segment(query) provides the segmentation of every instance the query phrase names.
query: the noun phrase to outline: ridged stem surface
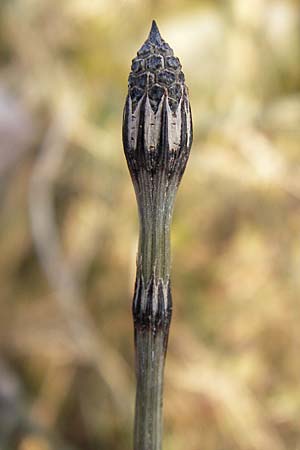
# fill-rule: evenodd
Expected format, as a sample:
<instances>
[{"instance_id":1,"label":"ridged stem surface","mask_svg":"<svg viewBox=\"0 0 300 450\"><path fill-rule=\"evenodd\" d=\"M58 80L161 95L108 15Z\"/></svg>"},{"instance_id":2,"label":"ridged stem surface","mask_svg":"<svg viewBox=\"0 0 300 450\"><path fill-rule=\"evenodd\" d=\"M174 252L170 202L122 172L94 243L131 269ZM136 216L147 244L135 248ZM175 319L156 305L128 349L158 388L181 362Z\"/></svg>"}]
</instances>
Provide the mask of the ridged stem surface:
<instances>
[{"instance_id":1,"label":"ridged stem surface","mask_svg":"<svg viewBox=\"0 0 300 450\"><path fill-rule=\"evenodd\" d=\"M164 174L157 174L156 189L143 189L143 202L138 202L141 206L139 210L140 224L140 231L136 286L133 307L136 359L136 373L137 385L135 419L134 450L160 450L162 439L162 416L164 368L172 306L169 281L170 263L170 222L174 199L173 195L166 195L165 184L159 179ZM145 178L140 174L141 182L145 182Z\"/></svg>"},{"instance_id":2,"label":"ridged stem surface","mask_svg":"<svg viewBox=\"0 0 300 450\"><path fill-rule=\"evenodd\" d=\"M134 450L160 450L162 439L162 415L163 393L163 384L165 356L167 342L166 331L159 330L155 335L150 330L135 330L136 360L137 389L136 394L135 428L134 433Z\"/></svg>"}]
</instances>

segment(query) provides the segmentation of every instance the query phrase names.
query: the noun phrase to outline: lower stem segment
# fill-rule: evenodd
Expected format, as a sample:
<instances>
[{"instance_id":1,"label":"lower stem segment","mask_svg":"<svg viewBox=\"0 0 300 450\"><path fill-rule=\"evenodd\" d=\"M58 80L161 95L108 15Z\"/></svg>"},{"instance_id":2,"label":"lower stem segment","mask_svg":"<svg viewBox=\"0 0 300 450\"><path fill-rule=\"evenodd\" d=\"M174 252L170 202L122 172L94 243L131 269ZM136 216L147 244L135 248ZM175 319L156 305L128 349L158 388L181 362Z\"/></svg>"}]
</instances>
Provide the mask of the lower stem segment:
<instances>
[{"instance_id":1,"label":"lower stem segment","mask_svg":"<svg viewBox=\"0 0 300 450\"><path fill-rule=\"evenodd\" d=\"M160 329L155 333L150 329L143 329L136 326L135 331L136 359L136 371L137 383L134 440L134 450L160 450L162 441L162 416L163 394L163 383L165 359L168 336L168 329Z\"/></svg>"}]
</instances>

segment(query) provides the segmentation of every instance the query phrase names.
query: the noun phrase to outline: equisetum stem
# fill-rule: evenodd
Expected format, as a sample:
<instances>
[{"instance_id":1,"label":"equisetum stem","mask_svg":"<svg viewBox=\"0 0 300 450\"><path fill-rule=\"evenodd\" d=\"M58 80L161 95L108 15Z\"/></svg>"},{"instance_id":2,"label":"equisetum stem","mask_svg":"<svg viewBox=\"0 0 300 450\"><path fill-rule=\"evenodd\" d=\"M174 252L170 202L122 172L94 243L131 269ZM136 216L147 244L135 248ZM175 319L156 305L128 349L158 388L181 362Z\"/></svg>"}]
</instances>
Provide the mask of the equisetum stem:
<instances>
[{"instance_id":1,"label":"equisetum stem","mask_svg":"<svg viewBox=\"0 0 300 450\"><path fill-rule=\"evenodd\" d=\"M172 310L172 303L170 285L170 228L175 196L187 162L192 142L192 123L187 89L179 60L175 57L171 48L161 37L154 21L148 38L139 51L132 63L132 71L129 77L129 91L124 109L123 126L123 144L128 166L135 190L139 213L140 230L137 263L137 271L133 304L137 388L134 435L134 450L161 450L162 436L162 413L164 368Z\"/></svg>"},{"instance_id":2,"label":"equisetum stem","mask_svg":"<svg viewBox=\"0 0 300 450\"><path fill-rule=\"evenodd\" d=\"M171 319L172 305L169 282L170 262L170 228L171 212L174 200L172 195L165 197L159 189L153 191L149 189L149 201L147 209L140 208L140 234L136 286L133 305L133 309L136 361L136 373L137 385L135 419L134 444L134 450L161 450L162 428L163 381L169 329ZM161 186L158 181L157 186Z\"/></svg>"},{"instance_id":3,"label":"equisetum stem","mask_svg":"<svg viewBox=\"0 0 300 450\"><path fill-rule=\"evenodd\" d=\"M148 330L141 330L136 325L135 330L136 362L137 390L136 395L135 425L134 434L134 450L147 450L145 449L157 450L161 449L162 433L162 414L163 392L163 376L167 343L168 327L165 331L160 330L155 334Z\"/></svg>"}]
</instances>

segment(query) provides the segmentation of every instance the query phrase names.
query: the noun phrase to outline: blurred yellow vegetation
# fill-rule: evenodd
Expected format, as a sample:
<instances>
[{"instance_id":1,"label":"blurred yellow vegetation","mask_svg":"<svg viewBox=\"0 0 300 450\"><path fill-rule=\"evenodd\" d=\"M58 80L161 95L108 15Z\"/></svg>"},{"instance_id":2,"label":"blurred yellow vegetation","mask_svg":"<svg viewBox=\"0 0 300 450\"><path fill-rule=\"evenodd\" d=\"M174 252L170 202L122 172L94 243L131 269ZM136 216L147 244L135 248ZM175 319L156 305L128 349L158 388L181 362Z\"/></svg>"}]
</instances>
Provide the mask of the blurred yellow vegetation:
<instances>
[{"instance_id":1,"label":"blurred yellow vegetation","mask_svg":"<svg viewBox=\"0 0 300 450\"><path fill-rule=\"evenodd\" d=\"M146 37L153 17L157 20L162 35L181 59L190 93L195 135L190 161L178 195L172 233L174 311L166 370L165 423L164 450L300 450L300 307L300 5L299 0L229 0L225 2L184 0L65 0L5 0L0 4L0 126L1 148L0 171L1 244L0 261L1 310L0 319L0 450L120 450L131 448L134 394L134 371L131 308L138 226L135 200L122 149L121 122L131 60Z\"/></svg>"}]
</instances>

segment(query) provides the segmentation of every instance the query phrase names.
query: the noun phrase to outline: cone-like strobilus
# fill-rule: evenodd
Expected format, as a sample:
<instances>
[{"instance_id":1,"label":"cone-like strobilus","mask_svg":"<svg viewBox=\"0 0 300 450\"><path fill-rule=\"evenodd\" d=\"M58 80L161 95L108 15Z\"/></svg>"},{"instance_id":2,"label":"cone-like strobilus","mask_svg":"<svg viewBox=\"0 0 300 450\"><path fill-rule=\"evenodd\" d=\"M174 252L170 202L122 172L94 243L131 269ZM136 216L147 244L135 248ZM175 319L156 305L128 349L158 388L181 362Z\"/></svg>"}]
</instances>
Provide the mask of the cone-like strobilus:
<instances>
[{"instance_id":1,"label":"cone-like strobilus","mask_svg":"<svg viewBox=\"0 0 300 450\"><path fill-rule=\"evenodd\" d=\"M129 90L124 110L123 125L123 144L128 166L135 190L138 206L140 227L136 282L133 303L133 313L135 337L137 389L136 400L134 442L134 450L160 450L162 434L162 403L164 366L172 308L170 284L170 228L175 196L188 159L192 142L192 120L187 88L179 59L175 57L172 49L162 38L154 20L149 36L133 60L129 77Z\"/></svg>"}]
</instances>

